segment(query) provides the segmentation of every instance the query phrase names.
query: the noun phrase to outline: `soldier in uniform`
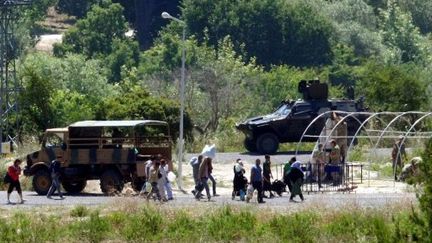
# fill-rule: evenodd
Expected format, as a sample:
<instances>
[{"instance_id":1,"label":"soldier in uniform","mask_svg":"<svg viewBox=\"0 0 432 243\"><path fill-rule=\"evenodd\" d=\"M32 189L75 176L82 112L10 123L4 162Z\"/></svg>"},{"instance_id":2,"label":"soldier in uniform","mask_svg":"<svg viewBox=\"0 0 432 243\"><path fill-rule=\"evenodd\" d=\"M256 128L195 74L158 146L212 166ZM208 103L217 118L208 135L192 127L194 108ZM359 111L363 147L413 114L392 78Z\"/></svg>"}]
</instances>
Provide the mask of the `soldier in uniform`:
<instances>
[{"instance_id":1,"label":"soldier in uniform","mask_svg":"<svg viewBox=\"0 0 432 243\"><path fill-rule=\"evenodd\" d=\"M402 141L404 137L403 136L399 136L397 141L393 144L392 155L392 164L393 170L395 173L395 180L398 180L397 176L401 171L403 167L404 162L403 164L402 156L405 160L407 156L405 149L405 145ZM399 151L400 149L400 153Z\"/></svg>"}]
</instances>

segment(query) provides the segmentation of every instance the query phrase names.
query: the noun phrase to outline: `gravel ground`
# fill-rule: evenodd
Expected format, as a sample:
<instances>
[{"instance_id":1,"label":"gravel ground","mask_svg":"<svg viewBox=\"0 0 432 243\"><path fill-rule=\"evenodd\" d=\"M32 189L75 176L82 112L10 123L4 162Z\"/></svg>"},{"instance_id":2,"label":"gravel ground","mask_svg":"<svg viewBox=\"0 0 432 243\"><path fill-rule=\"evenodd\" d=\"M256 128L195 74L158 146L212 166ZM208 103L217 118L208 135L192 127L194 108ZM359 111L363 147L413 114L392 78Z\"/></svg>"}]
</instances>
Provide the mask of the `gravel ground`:
<instances>
[{"instance_id":1,"label":"gravel ground","mask_svg":"<svg viewBox=\"0 0 432 243\"><path fill-rule=\"evenodd\" d=\"M305 202L301 202L299 198L296 198L297 202L289 202L288 194L283 194L282 197L276 197L272 199L265 199L266 204L257 204L255 195L249 204L238 199L232 200L230 196L223 192L221 196L213 197L209 203L207 200L196 201L191 194L184 194L179 191L175 191L175 200L164 203L162 204L168 207L189 208L204 206L220 206L224 205L243 206L258 206L265 209L288 211L308 208L341 208L354 206L362 208L381 208L398 204L407 205L416 204L417 201L414 193L372 193L326 194L305 194ZM5 204L6 192L0 191L0 198L4 199L4 203L0 205L0 209L5 210L22 209L31 210L57 206L66 207L73 207L77 205L94 206L102 206L117 205L123 202L143 204L148 202L144 198L137 196L107 197L100 194L84 193L80 195L66 195L65 200L55 199L48 199L44 196L40 196L33 192L24 192L24 197L27 201L23 204L9 205ZM10 199L13 201L18 201L18 197L15 191ZM151 204L159 204L159 202L150 201Z\"/></svg>"},{"instance_id":2,"label":"gravel ground","mask_svg":"<svg viewBox=\"0 0 432 243\"><path fill-rule=\"evenodd\" d=\"M391 181L376 181L365 181L359 185L357 189L350 193L319 193L305 194L306 201L302 202L297 197L298 203L289 202L288 194L271 199L267 199L265 204L260 204L259 208L274 210L296 210L309 207L318 208L334 208L355 206L363 208L367 208L371 207L376 208L386 207L390 205L410 205L418 202L412 189L405 184ZM232 180L233 175L232 168L235 159L240 158L247 162L245 167L248 175L251 166L256 158L264 159L262 155L256 155L244 153L219 153L216 158L214 166L214 175L217 181L219 197L213 197L209 203L207 200L196 201L190 192L193 186L191 168L188 162L183 164L184 186L187 194L176 189L174 192L175 200L163 203L164 207L171 207L188 208L229 205L240 206L257 206L256 195L249 205L237 199L231 200ZM126 203L126 202L135 204L146 203L145 199L141 197L132 195L130 189L123 190L123 196L110 197L104 196L100 191L98 181L89 181L84 193L77 195L66 195L66 199L62 200L58 199L48 199L44 196L40 196L33 192L24 192L24 196L26 200L25 204L6 205L6 191L0 191L0 209L6 210L21 209L40 209L48 207L56 207L71 208L77 205L109 207L109 205L117 205ZM281 172L279 164L282 164L289 160L293 155L292 153L279 153L271 157L274 165L273 170L275 180ZM302 154L296 157L302 161L307 161L310 154ZM18 197L15 191L12 195L12 201L18 201ZM186 154L186 161L197 154Z\"/></svg>"}]
</instances>

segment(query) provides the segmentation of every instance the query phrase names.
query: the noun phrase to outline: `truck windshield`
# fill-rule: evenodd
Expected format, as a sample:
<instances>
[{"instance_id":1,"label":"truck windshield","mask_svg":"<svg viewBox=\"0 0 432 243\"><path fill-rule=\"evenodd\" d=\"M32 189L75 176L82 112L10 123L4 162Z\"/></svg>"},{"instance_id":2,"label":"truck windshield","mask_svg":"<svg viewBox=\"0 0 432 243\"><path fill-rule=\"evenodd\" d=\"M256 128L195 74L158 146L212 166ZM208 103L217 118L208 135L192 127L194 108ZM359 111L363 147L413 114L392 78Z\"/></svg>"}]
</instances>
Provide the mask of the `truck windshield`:
<instances>
[{"instance_id":1,"label":"truck windshield","mask_svg":"<svg viewBox=\"0 0 432 243\"><path fill-rule=\"evenodd\" d=\"M43 144L47 147L58 147L62 145L63 143L64 138L64 134L62 133L47 133L46 136L45 140L45 144Z\"/></svg>"},{"instance_id":2,"label":"truck windshield","mask_svg":"<svg viewBox=\"0 0 432 243\"><path fill-rule=\"evenodd\" d=\"M291 111L291 107L288 105L286 104L284 104L280 106L273 114L273 115L278 116L283 116L288 115Z\"/></svg>"}]
</instances>

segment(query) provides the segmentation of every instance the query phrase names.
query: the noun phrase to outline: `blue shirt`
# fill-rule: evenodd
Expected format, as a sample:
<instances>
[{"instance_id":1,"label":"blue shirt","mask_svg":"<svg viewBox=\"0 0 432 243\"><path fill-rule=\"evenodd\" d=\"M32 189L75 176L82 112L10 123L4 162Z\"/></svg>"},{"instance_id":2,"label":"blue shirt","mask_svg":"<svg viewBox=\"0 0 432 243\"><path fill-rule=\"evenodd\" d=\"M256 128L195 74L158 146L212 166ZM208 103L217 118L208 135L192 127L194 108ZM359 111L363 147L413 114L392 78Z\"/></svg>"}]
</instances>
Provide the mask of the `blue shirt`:
<instances>
[{"instance_id":1,"label":"blue shirt","mask_svg":"<svg viewBox=\"0 0 432 243\"><path fill-rule=\"evenodd\" d=\"M252 182L261 182L262 180L262 168L260 166L254 165L251 170L252 178L251 177Z\"/></svg>"}]
</instances>

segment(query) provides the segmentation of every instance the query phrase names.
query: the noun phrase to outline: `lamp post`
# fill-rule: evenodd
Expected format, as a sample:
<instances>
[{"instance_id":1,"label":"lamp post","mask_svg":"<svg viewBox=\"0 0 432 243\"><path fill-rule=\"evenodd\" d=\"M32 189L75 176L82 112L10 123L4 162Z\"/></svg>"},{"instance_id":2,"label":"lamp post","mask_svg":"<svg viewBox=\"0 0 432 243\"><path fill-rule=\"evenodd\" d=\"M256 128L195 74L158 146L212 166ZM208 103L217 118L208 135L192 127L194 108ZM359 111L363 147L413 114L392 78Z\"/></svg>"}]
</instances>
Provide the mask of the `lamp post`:
<instances>
[{"instance_id":1,"label":"lamp post","mask_svg":"<svg viewBox=\"0 0 432 243\"><path fill-rule=\"evenodd\" d=\"M179 138L179 142L178 149L179 147L178 156L178 186L181 191L182 189L182 170L183 148L183 139L184 133L183 135L184 127L184 103L185 81L185 41L186 27L185 22L177 18L172 16L166 12L162 12L161 16L165 19L170 19L180 23L183 25L182 40L182 50L181 69L180 92L180 113Z\"/></svg>"}]
</instances>

